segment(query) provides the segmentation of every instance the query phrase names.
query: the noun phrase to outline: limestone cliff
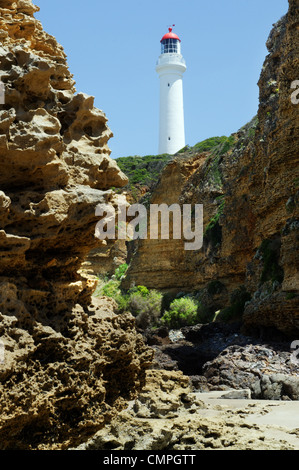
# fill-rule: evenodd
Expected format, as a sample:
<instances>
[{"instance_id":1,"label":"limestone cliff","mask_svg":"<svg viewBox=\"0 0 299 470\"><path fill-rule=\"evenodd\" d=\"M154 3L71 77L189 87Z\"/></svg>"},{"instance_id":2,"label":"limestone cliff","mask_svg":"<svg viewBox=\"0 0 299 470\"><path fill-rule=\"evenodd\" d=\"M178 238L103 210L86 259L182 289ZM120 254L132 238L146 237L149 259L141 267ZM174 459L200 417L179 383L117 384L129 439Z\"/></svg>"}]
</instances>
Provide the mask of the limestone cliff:
<instances>
[{"instance_id":1,"label":"limestone cliff","mask_svg":"<svg viewBox=\"0 0 299 470\"><path fill-rule=\"evenodd\" d=\"M147 240L140 240L132 263L127 276L123 283L124 288L130 288L132 283L141 284L152 288L156 287L160 289L170 290L181 288L186 288L191 283L194 276L192 267L187 264L185 256L183 240L173 240L170 233L170 240L150 240L150 224L148 224L148 236ZM156 188L152 195L150 202L152 204L165 204L170 205L178 202L183 187L186 181L204 162L204 157L199 159L196 155L191 158L186 158L180 156L169 163L164 170Z\"/></svg>"},{"instance_id":2,"label":"limestone cliff","mask_svg":"<svg viewBox=\"0 0 299 470\"><path fill-rule=\"evenodd\" d=\"M91 301L91 295L96 283L80 276L78 271L87 253L100 244L94 236L96 222L95 209L97 203L114 200L110 187L123 187L128 180L111 158L107 142L112 135L105 114L93 106L94 98L75 91L73 78L68 68L64 51L53 37L44 32L41 23L33 17L37 9L30 0L0 0L0 75L5 88L5 104L0 106L0 326L1 353L0 378L0 449L64 448L100 428L141 384L151 354L144 346L141 337L136 334L133 316L116 316L114 303L106 299Z\"/></svg>"},{"instance_id":3,"label":"limestone cliff","mask_svg":"<svg viewBox=\"0 0 299 470\"><path fill-rule=\"evenodd\" d=\"M299 190L298 186L299 168L299 159L297 138L299 130L298 107L291 100L291 83L299 77L298 49L299 45L299 18L298 1L289 0L289 10L287 15L274 26L267 43L269 53L264 64L259 83L260 90L259 125L254 144L256 155L254 153L248 172L248 182L249 204L256 220L252 233L254 256L246 271L246 283L253 294L253 300L245 309L244 321L246 325L273 326L289 334L298 334L299 326L299 257Z\"/></svg>"},{"instance_id":4,"label":"limestone cliff","mask_svg":"<svg viewBox=\"0 0 299 470\"><path fill-rule=\"evenodd\" d=\"M194 252L185 251L177 240L164 241L141 240L123 286L128 287L133 283L166 290L187 291L200 291L201 299L206 307L215 311L229 306L240 289L246 293L247 302L243 319L248 330L264 327L274 327L292 336L298 335L299 325L298 231L299 225L298 192L298 148L296 140L298 133L298 106L291 102L291 83L299 77L298 47L299 43L299 21L297 0L289 0L289 11L274 27L267 42L269 53L265 60L259 82L260 94L260 103L257 116L230 138L234 143L204 154L186 153L184 158L178 154L164 170L158 186L152 198L151 203L187 203L204 205L204 249Z\"/></svg>"}]
</instances>

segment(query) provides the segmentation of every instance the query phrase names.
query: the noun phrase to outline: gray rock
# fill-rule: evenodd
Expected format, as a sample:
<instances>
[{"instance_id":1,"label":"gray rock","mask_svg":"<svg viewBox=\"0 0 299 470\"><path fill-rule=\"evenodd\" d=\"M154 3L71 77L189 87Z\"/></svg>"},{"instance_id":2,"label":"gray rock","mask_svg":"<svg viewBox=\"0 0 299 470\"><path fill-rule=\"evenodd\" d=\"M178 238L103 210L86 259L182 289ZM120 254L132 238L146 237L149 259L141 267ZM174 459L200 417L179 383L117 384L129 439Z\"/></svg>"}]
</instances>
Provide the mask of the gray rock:
<instances>
[{"instance_id":1,"label":"gray rock","mask_svg":"<svg viewBox=\"0 0 299 470\"><path fill-rule=\"evenodd\" d=\"M294 376L290 376L283 374L273 374L271 375L265 375L260 379L261 394L263 399L274 400L280 400L284 399L299 400L299 377Z\"/></svg>"},{"instance_id":2,"label":"gray rock","mask_svg":"<svg viewBox=\"0 0 299 470\"><path fill-rule=\"evenodd\" d=\"M249 389L245 389L241 390L233 390L220 396L219 398L224 399L251 399L251 390Z\"/></svg>"}]
</instances>

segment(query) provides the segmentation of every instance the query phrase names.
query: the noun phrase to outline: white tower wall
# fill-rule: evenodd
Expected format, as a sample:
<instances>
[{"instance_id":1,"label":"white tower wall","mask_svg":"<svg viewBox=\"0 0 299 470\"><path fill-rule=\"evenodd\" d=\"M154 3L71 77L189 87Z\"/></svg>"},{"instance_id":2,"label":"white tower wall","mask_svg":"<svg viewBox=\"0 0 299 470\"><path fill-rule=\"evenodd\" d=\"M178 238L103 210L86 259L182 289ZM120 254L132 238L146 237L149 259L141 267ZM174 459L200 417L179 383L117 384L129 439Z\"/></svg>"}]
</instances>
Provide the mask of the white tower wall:
<instances>
[{"instance_id":1,"label":"white tower wall","mask_svg":"<svg viewBox=\"0 0 299 470\"><path fill-rule=\"evenodd\" d=\"M183 103L183 74L186 69L185 62L181 54L175 54L167 53L160 56L157 65L156 70L160 78L160 115L159 138L159 154L167 153L174 154L185 146L184 106Z\"/></svg>"}]
</instances>

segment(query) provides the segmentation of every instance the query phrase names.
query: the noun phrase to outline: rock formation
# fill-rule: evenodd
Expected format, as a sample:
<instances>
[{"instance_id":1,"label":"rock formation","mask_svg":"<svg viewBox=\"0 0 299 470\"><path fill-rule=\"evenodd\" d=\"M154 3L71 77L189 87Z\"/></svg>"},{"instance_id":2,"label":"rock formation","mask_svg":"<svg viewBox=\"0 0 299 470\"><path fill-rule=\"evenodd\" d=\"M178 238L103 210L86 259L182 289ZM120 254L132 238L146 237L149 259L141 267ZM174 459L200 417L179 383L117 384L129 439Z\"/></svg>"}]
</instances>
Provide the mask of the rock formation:
<instances>
[{"instance_id":1,"label":"rock formation","mask_svg":"<svg viewBox=\"0 0 299 470\"><path fill-rule=\"evenodd\" d=\"M151 352L144 346L141 336L136 334L133 316L116 316L114 302L106 299L92 300L91 295L95 287L95 281L84 278L78 272L87 252L101 244L94 236L96 223L95 208L99 202L113 201L114 193L108 188L125 186L127 179L111 158L107 142L112 135L105 114L93 106L94 98L81 93L76 94L72 76L69 71L63 49L52 36L45 33L40 22L33 17L38 8L29 0L0 0L0 75L5 88L5 104L0 106L0 331L1 348L0 381L0 449L65 448L100 428L125 402L141 386L146 368L151 359Z\"/></svg>"},{"instance_id":2,"label":"rock formation","mask_svg":"<svg viewBox=\"0 0 299 470\"><path fill-rule=\"evenodd\" d=\"M239 291L246 292L247 298L243 320L247 332L269 327L273 327L295 338L299 331L299 290L298 265L299 215L298 208L299 194L298 183L299 179L297 142L298 128L298 106L291 102L291 83L299 77L298 45L299 41L299 22L297 0L289 0L289 12L275 24L267 42L268 52L259 81L260 103L257 116L230 138L235 141L235 145L225 145L216 152L196 154L187 152L184 158L178 154L163 171L159 184L152 197L151 203L204 204L204 245L202 250L189 252L176 240L141 240L123 286L128 288L133 283L170 291L201 291L201 297L206 307L215 311L231 306ZM218 286L217 291L212 293L216 281Z\"/></svg>"},{"instance_id":3,"label":"rock formation","mask_svg":"<svg viewBox=\"0 0 299 470\"><path fill-rule=\"evenodd\" d=\"M290 335L299 334L299 274L298 270L299 242L299 189L298 185L299 169L299 158L296 141L299 129L298 106L291 102L291 84L299 75L298 47L299 43L299 20L298 1L289 0L289 10L287 15L275 25L267 42L269 53L264 64L259 83L260 90L259 125L257 134L254 141L256 156L254 153L248 172L248 179L250 183L248 188L249 202L256 221L252 232L254 256L246 270L246 282L253 295L253 300L245 309L244 319L245 325L273 326Z\"/></svg>"},{"instance_id":4,"label":"rock formation","mask_svg":"<svg viewBox=\"0 0 299 470\"><path fill-rule=\"evenodd\" d=\"M144 285L148 287L169 290L181 288L185 288L192 283L194 276L193 267L189 266L184 255L184 240L173 240L170 233L170 240L151 240L149 235L150 225L148 224L148 239L138 241L138 248L128 274L123 284L124 288L130 288L132 283ZM186 181L203 163L205 158L192 157L186 159L182 155L169 163L164 170L150 201L151 204L164 204L171 205L178 202L183 187ZM181 278L177 277L180 272Z\"/></svg>"},{"instance_id":5,"label":"rock formation","mask_svg":"<svg viewBox=\"0 0 299 470\"><path fill-rule=\"evenodd\" d=\"M272 405L243 400L217 399L222 398L223 392L209 399L202 395L191 392L187 382L181 373L168 371L147 371L147 385L136 400L131 402L128 408L113 418L106 428L101 430L85 443L79 446L76 450L104 450L111 449L119 451L143 450L164 452L175 451L179 454L183 451L208 450L287 450L298 449L298 430L288 427L281 417L285 414L292 413L294 403L285 402L281 404L275 419L275 412Z\"/></svg>"},{"instance_id":6,"label":"rock formation","mask_svg":"<svg viewBox=\"0 0 299 470\"><path fill-rule=\"evenodd\" d=\"M82 275L82 264L92 250L102 248L113 253L113 248L94 238L96 205L103 202L117 203L112 187L124 187L128 180L110 157L108 142L111 135L105 114L94 107L92 97L76 92L63 49L52 36L47 35L33 14L38 10L30 0L0 0L0 75L5 87L5 103L0 108L0 449L101 449L114 448L121 449L293 448L293 440L286 442L286 433L264 443L267 430L240 420L241 411L210 410L191 389L188 378L178 371L148 370L152 362L153 350L146 347L141 335L136 332L134 319L129 313L117 315L115 301L105 298L91 298L97 282ZM299 78L297 0L290 0L289 13L275 25L267 43L269 51L260 79L260 105L257 116L215 151L175 157L164 170L151 202L156 203L204 204L204 250L185 252L182 241L141 240L124 283L126 288L134 283L176 292L198 290L205 307L216 310L229 306L240 291L251 297L246 303L243 319L245 331L273 327L291 336L299 333L298 242L298 157L295 138L298 132L297 108L291 101L291 82ZM289 368L279 375L267 363L267 351L231 342L223 354L206 364L204 373L222 387L227 385L227 357L235 358L239 370L244 371L251 360L249 376L254 378L254 360L257 350L268 373L252 389L262 397L298 398L298 383L288 376ZM229 369L230 378L236 375L234 369ZM248 406L243 414L251 414ZM274 359L280 365L280 356Z\"/></svg>"}]
</instances>

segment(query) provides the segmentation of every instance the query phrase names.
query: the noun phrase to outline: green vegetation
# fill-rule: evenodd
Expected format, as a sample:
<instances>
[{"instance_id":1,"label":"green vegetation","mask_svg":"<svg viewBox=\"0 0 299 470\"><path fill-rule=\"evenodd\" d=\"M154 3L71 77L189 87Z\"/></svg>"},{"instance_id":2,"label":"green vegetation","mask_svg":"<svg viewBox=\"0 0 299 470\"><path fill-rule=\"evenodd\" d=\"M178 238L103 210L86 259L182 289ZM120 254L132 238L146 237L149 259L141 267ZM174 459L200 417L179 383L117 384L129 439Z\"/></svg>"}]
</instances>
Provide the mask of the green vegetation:
<instances>
[{"instance_id":1,"label":"green vegetation","mask_svg":"<svg viewBox=\"0 0 299 470\"><path fill-rule=\"evenodd\" d=\"M118 311L120 314L126 311L131 312L136 318L136 325L144 329L157 324L160 318L163 295L155 290L149 290L144 286L137 286L125 292L121 287L121 281L128 268L128 264L123 264L116 269L115 273L110 280L106 278L99 280L99 286L95 291L94 296L105 296L113 298L116 302L118 306Z\"/></svg>"},{"instance_id":2,"label":"green vegetation","mask_svg":"<svg viewBox=\"0 0 299 470\"><path fill-rule=\"evenodd\" d=\"M189 326L194 325L198 322L197 318L197 314L198 306L195 300L190 297L183 297L175 299L170 305L169 310L165 312L161 320L162 324L164 324L170 328L180 328L184 326Z\"/></svg>"},{"instance_id":3,"label":"green vegetation","mask_svg":"<svg viewBox=\"0 0 299 470\"><path fill-rule=\"evenodd\" d=\"M206 149L211 152L211 156L208 158L204 174L204 178L209 184L214 186L220 189L222 188L222 177L220 168L220 164L224 155L230 150L231 150L235 143L235 138L232 134L230 137L215 137L202 142L193 147L199 149L199 151L207 151L201 149Z\"/></svg>"},{"instance_id":4,"label":"green vegetation","mask_svg":"<svg viewBox=\"0 0 299 470\"><path fill-rule=\"evenodd\" d=\"M132 313L136 318L136 323L139 328L145 329L150 327L154 327L158 325L161 316L162 294L155 290L149 290L144 286L139 286L130 290L127 295L126 310Z\"/></svg>"},{"instance_id":5,"label":"green vegetation","mask_svg":"<svg viewBox=\"0 0 299 470\"><path fill-rule=\"evenodd\" d=\"M189 325L194 325L198 323L206 323L212 320L215 313L203 307L196 295L182 293L177 295L173 294L163 294L154 289L149 289L143 285L136 286L126 291L121 288L121 281L128 268L127 264L123 264L117 268L111 279L104 278L99 280L99 286L95 291L94 296L105 296L113 298L116 302L118 306L118 313L121 314L127 311L133 314L136 319L136 325L142 329L153 328L163 324L171 328L178 328ZM210 285L210 289L220 289L216 280L215 283Z\"/></svg>"},{"instance_id":6,"label":"green vegetation","mask_svg":"<svg viewBox=\"0 0 299 470\"><path fill-rule=\"evenodd\" d=\"M163 294L154 289L149 289L143 285L136 286L126 291L121 288L121 280L128 267L122 264L116 271L112 279L105 278L100 281L100 285L93 296L105 296L113 298L116 302L118 306L118 313L130 312L136 319L136 325L143 330L155 328L164 325L171 329L177 329L198 324L204 324L216 321L227 322L239 320L243 315L245 303L251 299L250 295L243 286L233 292L230 300L231 305L216 313L213 307L204 305L200 291L190 293L170 294L172 293ZM206 291L212 296L221 292L226 287L220 282L216 280L209 283L206 287ZM291 294L286 298L292 298Z\"/></svg>"},{"instance_id":7,"label":"green vegetation","mask_svg":"<svg viewBox=\"0 0 299 470\"><path fill-rule=\"evenodd\" d=\"M151 187L155 183L156 183L165 165L169 162L172 157L166 153L161 155L155 155L157 156L150 155L142 157L138 156L121 157L115 160L119 167L126 175L129 179L129 185L130 189L134 184L145 185Z\"/></svg>"},{"instance_id":8,"label":"green vegetation","mask_svg":"<svg viewBox=\"0 0 299 470\"><path fill-rule=\"evenodd\" d=\"M255 137L256 129L254 128L250 128L248 132L248 135L250 139L253 139Z\"/></svg>"},{"instance_id":9,"label":"green vegetation","mask_svg":"<svg viewBox=\"0 0 299 470\"><path fill-rule=\"evenodd\" d=\"M121 280L121 279L126 273L128 269L128 265L125 263L121 265L115 270L115 274L114 275L117 280Z\"/></svg>"},{"instance_id":10,"label":"green vegetation","mask_svg":"<svg viewBox=\"0 0 299 470\"><path fill-rule=\"evenodd\" d=\"M213 321L215 314L214 310L203 305L199 299L198 292L193 294L183 294L171 300L167 309L164 310L164 313L161 319L161 323L171 328L177 329L186 326L190 326L198 324L205 324ZM215 281L215 288L218 289L220 284ZM223 287L221 284L221 290Z\"/></svg>"},{"instance_id":11,"label":"green vegetation","mask_svg":"<svg viewBox=\"0 0 299 470\"><path fill-rule=\"evenodd\" d=\"M226 136L223 136L219 137L212 137L198 143L193 146L192 149L198 152L210 152L216 149L219 151L221 147L221 153L226 153L234 142L234 140L233 136L228 137Z\"/></svg>"},{"instance_id":12,"label":"green vegetation","mask_svg":"<svg viewBox=\"0 0 299 470\"><path fill-rule=\"evenodd\" d=\"M105 296L110 297L116 300L117 297L121 294L120 287L120 282L116 280L110 280L102 286L97 293L98 296Z\"/></svg>"},{"instance_id":13,"label":"green vegetation","mask_svg":"<svg viewBox=\"0 0 299 470\"><path fill-rule=\"evenodd\" d=\"M191 149L189 145L186 145L186 146L182 148L182 149L177 152L177 153L182 154L180 153L184 153Z\"/></svg>"},{"instance_id":14,"label":"green vegetation","mask_svg":"<svg viewBox=\"0 0 299 470\"><path fill-rule=\"evenodd\" d=\"M222 231L221 227L219 223L219 220L224 210L225 204L225 196L223 195L216 198L219 204L217 212L212 218L206 228L204 233L204 237L205 241L209 242L214 247L216 247L221 243L222 239Z\"/></svg>"},{"instance_id":15,"label":"green vegetation","mask_svg":"<svg viewBox=\"0 0 299 470\"><path fill-rule=\"evenodd\" d=\"M122 157L115 159L120 169L127 175L129 182L126 188L130 191L132 195L138 197L138 192L136 188L137 184L141 186L147 186L151 189L158 181L163 169L174 156L167 154L163 154L159 155L135 156ZM212 137L198 143L192 147L186 146L177 153L181 154L185 152L212 152L212 157L208 166L207 172L209 179L215 180L217 185L221 184L221 179L218 168L219 158L231 149L235 141L233 136L228 137L224 136L219 137Z\"/></svg>"}]
</instances>

